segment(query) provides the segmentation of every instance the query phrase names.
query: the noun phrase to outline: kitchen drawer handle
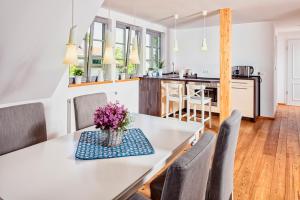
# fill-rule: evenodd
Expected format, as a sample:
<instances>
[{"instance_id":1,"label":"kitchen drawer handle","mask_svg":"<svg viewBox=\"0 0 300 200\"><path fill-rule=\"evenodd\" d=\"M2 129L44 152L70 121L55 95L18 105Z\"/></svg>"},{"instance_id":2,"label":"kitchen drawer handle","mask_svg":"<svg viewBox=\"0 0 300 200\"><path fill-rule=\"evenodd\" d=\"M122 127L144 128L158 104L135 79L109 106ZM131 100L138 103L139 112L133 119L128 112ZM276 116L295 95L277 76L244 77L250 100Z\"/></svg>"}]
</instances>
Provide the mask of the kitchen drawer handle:
<instances>
[{"instance_id":1,"label":"kitchen drawer handle","mask_svg":"<svg viewBox=\"0 0 300 200\"><path fill-rule=\"evenodd\" d=\"M235 87L231 87L234 89L238 89L247 90L248 88Z\"/></svg>"},{"instance_id":2,"label":"kitchen drawer handle","mask_svg":"<svg viewBox=\"0 0 300 200\"><path fill-rule=\"evenodd\" d=\"M248 84L250 83L242 82L231 82L234 84Z\"/></svg>"}]
</instances>

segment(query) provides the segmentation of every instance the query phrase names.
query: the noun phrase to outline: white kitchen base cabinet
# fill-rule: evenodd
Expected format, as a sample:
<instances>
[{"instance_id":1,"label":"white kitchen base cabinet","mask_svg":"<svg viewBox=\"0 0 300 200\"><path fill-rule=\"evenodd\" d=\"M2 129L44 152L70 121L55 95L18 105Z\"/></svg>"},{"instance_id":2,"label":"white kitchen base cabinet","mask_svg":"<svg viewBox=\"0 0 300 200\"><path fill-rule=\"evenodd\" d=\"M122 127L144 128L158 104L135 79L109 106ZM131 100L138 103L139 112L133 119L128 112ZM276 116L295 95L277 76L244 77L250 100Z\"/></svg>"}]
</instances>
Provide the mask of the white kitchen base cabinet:
<instances>
[{"instance_id":1,"label":"white kitchen base cabinet","mask_svg":"<svg viewBox=\"0 0 300 200\"><path fill-rule=\"evenodd\" d=\"M259 93L257 85L256 87L257 81L258 80L253 79L249 80L232 80L232 110L236 109L240 111L241 111L243 117L252 118L254 121L259 114L259 107L258 109L259 103L259 99L258 97Z\"/></svg>"}]
</instances>

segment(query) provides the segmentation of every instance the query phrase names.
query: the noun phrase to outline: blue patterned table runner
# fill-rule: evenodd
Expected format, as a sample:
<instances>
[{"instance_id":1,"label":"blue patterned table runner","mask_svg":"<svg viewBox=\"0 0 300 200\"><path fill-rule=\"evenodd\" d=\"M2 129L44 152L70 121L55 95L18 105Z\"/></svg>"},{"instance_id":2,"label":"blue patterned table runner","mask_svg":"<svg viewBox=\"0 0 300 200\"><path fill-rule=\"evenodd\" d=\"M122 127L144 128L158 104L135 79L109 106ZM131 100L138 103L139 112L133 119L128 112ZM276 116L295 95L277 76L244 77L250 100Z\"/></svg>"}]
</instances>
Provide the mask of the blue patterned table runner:
<instances>
[{"instance_id":1,"label":"blue patterned table runner","mask_svg":"<svg viewBox=\"0 0 300 200\"><path fill-rule=\"evenodd\" d=\"M136 129L129 129L124 133L123 142L120 146L114 147L106 147L101 145L105 139L106 135L100 131L86 131L81 134L77 148L75 156L78 159L84 160L103 159L121 157L136 156L154 154L154 150L152 146L144 134L140 129L134 128Z\"/></svg>"}]
</instances>

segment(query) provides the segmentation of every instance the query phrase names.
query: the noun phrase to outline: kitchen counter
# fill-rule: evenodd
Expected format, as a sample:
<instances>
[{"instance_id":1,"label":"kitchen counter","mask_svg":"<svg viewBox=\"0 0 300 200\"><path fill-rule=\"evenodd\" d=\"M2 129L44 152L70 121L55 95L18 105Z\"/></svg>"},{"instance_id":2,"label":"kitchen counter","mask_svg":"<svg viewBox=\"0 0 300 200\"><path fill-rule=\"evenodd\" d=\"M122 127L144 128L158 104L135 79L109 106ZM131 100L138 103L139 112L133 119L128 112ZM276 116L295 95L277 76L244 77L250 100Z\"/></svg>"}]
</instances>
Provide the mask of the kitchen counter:
<instances>
[{"instance_id":1,"label":"kitchen counter","mask_svg":"<svg viewBox=\"0 0 300 200\"><path fill-rule=\"evenodd\" d=\"M178 74L177 76L176 74L174 75L164 75L161 77L154 77L144 76L139 78L152 79L166 80L175 81L181 81L198 82L217 83L221 82L219 78L198 77L188 77L180 78ZM232 76L232 79L250 80L256 79L261 77L259 76L249 76L251 77L243 76Z\"/></svg>"},{"instance_id":2,"label":"kitchen counter","mask_svg":"<svg viewBox=\"0 0 300 200\"><path fill-rule=\"evenodd\" d=\"M220 90L219 86L220 82L220 78L194 77L189 77L179 78L179 74L166 74L161 77L150 77L148 76L140 77L139 88L140 88L139 99L139 112L145 114L157 116L165 116L166 97L165 90L163 84L171 81L177 82L181 82L186 85L193 82L198 82L206 86L207 90L207 95L211 98L212 102L211 110L215 113L219 113ZM233 76L232 79L232 108L237 109L241 111L244 117L254 120L260 115L260 86L261 80L260 76L253 76L249 77L245 76ZM178 109L175 104L171 106L170 110L174 109L176 113ZM186 93L186 87L184 87L184 93ZM241 97L243 99L241 102Z\"/></svg>"}]
</instances>

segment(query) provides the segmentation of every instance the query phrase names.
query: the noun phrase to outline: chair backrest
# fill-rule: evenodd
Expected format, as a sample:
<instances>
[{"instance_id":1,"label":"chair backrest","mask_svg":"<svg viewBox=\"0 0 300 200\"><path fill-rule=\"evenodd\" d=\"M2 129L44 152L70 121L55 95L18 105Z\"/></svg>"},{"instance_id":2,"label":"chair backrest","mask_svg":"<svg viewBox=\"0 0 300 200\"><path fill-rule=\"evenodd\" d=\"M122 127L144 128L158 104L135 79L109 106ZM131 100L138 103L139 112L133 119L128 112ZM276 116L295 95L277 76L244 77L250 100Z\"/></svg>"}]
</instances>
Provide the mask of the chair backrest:
<instances>
[{"instance_id":1,"label":"chair backrest","mask_svg":"<svg viewBox=\"0 0 300 200\"><path fill-rule=\"evenodd\" d=\"M107 102L107 97L105 93L95 93L97 94L92 94L75 97L74 100L75 119L76 123L76 130L79 130L94 125L94 114L97 108L98 107L103 106L108 103Z\"/></svg>"},{"instance_id":2,"label":"chair backrest","mask_svg":"<svg viewBox=\"0 0 300 200\"><path fill-rule=\"evenodd\" d=\"M42 103L33 103L29 104L14 106L10 107L0 108L0 155L1 155L24 148L47 140L46 124L45 119L44 112L44 108Z\"/></svg>"},{"instance_id":3,"label":"chair backrest","mask_svg":"<svg viewBox=\"0 0 300 200\"><path fill-rule=\"evenodd\" d=\"M235 154L239 132L241 120L241 114L238 110L234 110L229 118L224 121L221 126L219 132L213 161L212 165L211 174L208 187L208 199L215 200L229 200L232 194L233 190L233 184L234 164Z\"/></svg>"},{"instance_id":4,"label":"chair backrest","mask_svg":"<svg viewBox=\"0 0 300 200\"><path fill-rule=\"evenodd\" d=\"M187 96L192 97L194 96L199 97L203 97L205 96L204 93L206 87L205 85L197 84L192 84L190 83L186 85L187 89Z\"/></svg>"},{"instance_id":5,"label":"chair backrest","mask_svg":"<svg viewBox=\"0 0 300 200\"><path fill-rule=\"evenodd\" d=\"M183 96L184 92L183 89L184 91L184 84L178 83L165 83L164 82L163 87L165 87L166 91L166 96L176 95L181 96Z\"/></svg>"},{"instance_id":6,"label":"chair backrest","mask_svg":"<svg viewBox=\"0 0 300 200\"><path fill-rule=\"evenodd\" d=\"M162 196L161 200L204 200L206 192L208 176L209 176L209 170L211 162L210 163L214 151L216 138L214 134L210 133L205 133L197 143L185 154L178 159L171 165L167 171L165 182L163 188Z\"/></svg>"}]
</instances>

